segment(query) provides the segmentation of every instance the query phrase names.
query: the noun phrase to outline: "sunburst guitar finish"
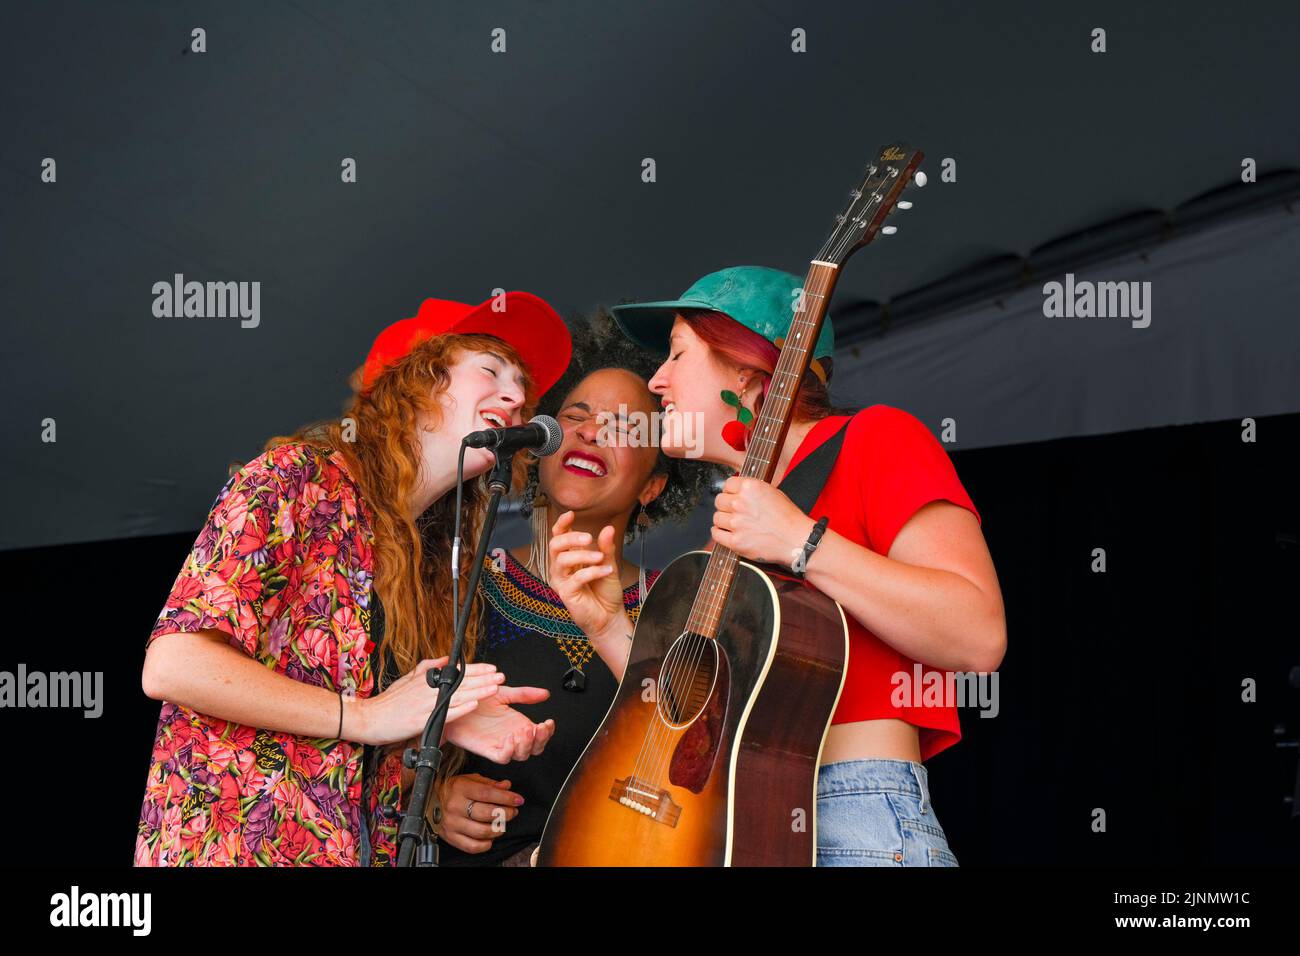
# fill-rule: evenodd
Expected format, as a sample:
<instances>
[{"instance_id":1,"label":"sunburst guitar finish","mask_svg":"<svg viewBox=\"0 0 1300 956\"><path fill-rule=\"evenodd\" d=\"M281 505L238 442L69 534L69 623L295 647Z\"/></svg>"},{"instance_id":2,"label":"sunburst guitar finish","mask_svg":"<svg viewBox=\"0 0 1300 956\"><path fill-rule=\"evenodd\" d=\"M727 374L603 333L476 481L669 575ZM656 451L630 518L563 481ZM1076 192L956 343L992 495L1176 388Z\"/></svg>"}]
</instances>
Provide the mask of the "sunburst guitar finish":
<instances>
[{"instance_id":1,"label":"sunburst guitar finish","mask_svg":"<svg viewBox=\"0 0 1300 956\"><path fill-rule=\"evenodd\" d=\"M640 866L813 865L815 860L815 797L819 754L841 689L847 654L847 629L841 606L802 583L759 565L738 561L731 594L713 639L691 633L685 626L710 553L696 550L676 559L661 573L638 620L626 671L607 715L562 788L543 831L538 866Z\"/></svg>"}]
</instances>

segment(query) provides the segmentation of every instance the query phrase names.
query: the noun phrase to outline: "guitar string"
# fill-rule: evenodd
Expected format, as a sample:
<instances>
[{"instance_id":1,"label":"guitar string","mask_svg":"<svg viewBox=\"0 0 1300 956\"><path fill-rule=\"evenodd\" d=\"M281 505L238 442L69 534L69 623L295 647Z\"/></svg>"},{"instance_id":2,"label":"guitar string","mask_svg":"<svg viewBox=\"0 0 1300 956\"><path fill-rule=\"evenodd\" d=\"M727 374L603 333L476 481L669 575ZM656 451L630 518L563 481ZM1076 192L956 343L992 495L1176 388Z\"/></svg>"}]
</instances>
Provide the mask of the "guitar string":
<instances>
[{"instance_id":1,"label":"guitar string","mask_svg":"<svg viewBox=\"0 0 1300 956\"><path fill-rule=\"evenodd\" d=\"M708 646L709 639L699 632L710 629L709 621L720 621L721 605L716 595L720 578L725 578L728 565L732 565L733 553L724 553L711 560L711 568L706 569L705 582L709 585L700 609L703 614L693 614L688 623L685 639L679 642L674 659L661 683L660 699L666 701L670 716L679 722L681 708L673 705L677 699L689 704L689 692L698 673L698 664ZM653 757L645 774L648 783L657 784L662 773L662 764L665 756L662 737L671 737L671 729L666 721L651 728L654 732L649 739L648 756ZM776 375L783 371L779 361ZM683 673L690 674L685 681L681 680ZM704 621L697 620L703 615ZM714 549L727 551L731 549Z\"/></svg>"},{"instance_id":2,"label":"guitar string","mask_svg":"<svg viewBox=\"0 0 1300 956\"><path fill-rule=\"evenodd\" d=\"M685 683L686 689L692 685L698 672L698 663L707 647L708 638L697 636L695 630L690 628L688 623L688 630L685 641L679 647L672 666L665 678L661 680L659 700L667 699L670 708L679 687L678 678L682 670L679 663L688 656L692 659L689 671L691 676ZM655 754L663 747L658 739L665 735L671 738L671 729L665 721L656 726L652 720L652 733L648 734L633 775L652 785L656 784L662 772L663 754ZM720 578L725 579L729 571L734 579L734 570L736 555L732 552L724 556L715 569L710 569L706 569L706 577L710 577L710 595L716 592ZM704 600L703 609L712 622L715 629L721 621L721 600L715 595ZM819 259L825 259L825 250L833 244L839 254L855 239L852 230L847 230L840 242L836 243L833 236L818 254ZM811 294L823 299L830 283L825 283L818 287L815 283L822 274L813 269L811 274L813 279ZM788 363L784 363L779 360L774 375L778 380L779 389L782 375L788 376L793 380L794 374ZM654 773L642 773L643 757L649 755L659 756L654 762ZM794 401L793 395L797 394L797 386L793 393L782 393L778 398L785 401ZM801 317L797 315L792 321L792 330L811 332L811 324L806 330L796 329ZM775 446L775 439L759 435L757 441ZM792 358L796 351L806 351L807 344L789 353ZM748 471L753 475L755 468L746 469L742 464L742 471ZM656 706L655 717L661 717L660 710ZM857 217L851 221L860 222L862 217ZM767 449L761 457L765 457L771 450ZM697 646L692 648L691 644L692 638ZM726 595L727 589L724 585L723 592ZM873 194L873 198L879 199L878 195ZM793 363L797 366L802 359ZM861 197L862 190L856 199ZM710 570L717 572L710 574Z\"/></svg>"},{"instance_id":3,"label":"guitar string","mask_svg":"<svg viewBox=\"0 0 1300 956\"><path fill-rule=\"evenodd\" d=\"M768 393L775 401L770 405L765 405L766 417L778 419L789 413L784 407L773 415L771 408L793 403L798 389L786 390L787 380L795 381L795 370L802 361L802 354L809 348L806 343L782 352L787 361L779 360L773 374L776 384L775 394ZM734 580L735 565L740 556L728 548L728 553L720 564L719 573L713 576L704 609L715 630L721 622L724 599L717 596L719 577L725 579L729 571ZM741 466L741 474L754 478L768 467L769 457L776 448L776 439L760 434L755 439L757 453ZM709 638L700 638L684 657L689 656L690 664L684 669L688 676L679 684L681 669L676 669L673 685L687 689L694 686L699 673L699 663L708 647ZM805 293L824 299L830 283L822 280L823 273L814 267ZM803 309L792 320L790 332L796 340L802 340L813 328ZM653 768L653 782L657 782L663 771L663 762L670 755L660 752ZM724 585L721 594L726 595L730 589ZM769 420L763 431L770 429L773 422Z\"/></svg>"},{"instance_id":4,"label":"guitar string","mask_svg":"<svg viewBox=\"0 0 1300 956\"><path fill-rule=\"evenodd\" d=\"M712 639L698 634L688 620L688 629L668 672L661 681L659 699L668 703L670 716L680 721L680 708L672 705L676 699L690 704L689 692L699 676L699 664ZM634 771L635 778L657 786L670 754L666 745L671 742L673 731L656 706L655 716L661 720L652 722ZM721 621L724 599L717 595L718 584L730 575L733 579L737 555L729 548L725 552L712 572L705 570L710 587L701 609L715 631ZM786 380L795 381L795 372L809 346L804 344L783 351L772 374L777 383L776 405L793 402L798 389L785 391ZM761 454L747 457L739 473L753 477L768 467L768 457L777 444L774 438L759 434L755 440ZM822 278L832 276L813 266L805 294L824 299L830 284ZM802 308L792 319L790 331L797 340L813 330ZM771 415L771 406L765 406L766 418L779 418L788 413L788 408ZM721 592L726 595L730 589L724 585ZM705 696L701 710L711 697ZM772 427L769 419L764 431ZM709 630L708 625L697 630Z\"/></svg>"},{"instance_id":5,"label":"guitar string","mask_svg":"<svg viewBox=\"0 0 1300 956\"><path fill-rule=\"evenodd\" d=\"M690 688L698 675L698 664L708 646L709 638L698 636L692 629L674 664L689 658L690 664L684 668L680 666L672 668L668 679L661 683L669 688ZM734 569L738 556L730 549L721 549L725 552L712 576L709 591L711 596L703 601L703 610L715 629L721 621L723 600L716 595L720 577L725 580L729 571L734 578ZM788 351L789 361L779 361L773 375L778 383L775 405L784 402L792 402L798 388L791 392L784 391L784 377L794 381L794 370L803 360L793 356L807 350L807 345L802 345ZM756 440L756 444L772 446L749 460L748 467L742 465L741 472L753 478L767 467L767 457L776 446L775 439L761 435ZM646 774L649 783L657 783L663 771L663 762L666 757L663 746L651 746L651 753L658 758L652 764L653 772ZM813 270L807 293L823 299L830 283L818 281L823 273ZM811 322L797 314L790 325L796 339L811 332ZM662 737L666 731L671 739L671 728L665 725L656 728L660 733L655 737ZM690 675L684 682L679 679L683 669ZM723 594L727 594L728 588L723 586ZM785 411L772 417L780 417ZM770 421L764 430L771 427Z\"/></svg>"},{"instance_id":6,"label":"guitar string","mask_svg":"<svg viewBox=\"0 0 1300 956\"><path fill-rule=\"evenodd\" d=\"M667 699L670 715L676 719L680 718L671 702L677 697L678 678L684 669L679 665L689 654L692 664L686 669L690 675L684 684L686 690L693 686L698 673L698 665L709 640L690 626L692 621L700 616L693 605L692 612L688 617L687 630L680 641L678 652L667 674L661 680L655 708L647 733L633 770L632 779L641 780L650 785L656 785L663 770L663 764L668 755L665 744L672 739L672 728L663 720L659 704ZM712 559L706 570L706 578L710 578L710 596L704 600L702 608L715 631L721 621L722 604L726 601L714 595L721 577L724 581L729 573L734 581L735 564L739 557L730 549L721 549L725 552L714 568ZM827 248L834 248L833 259L838 259L856 239L855 230L847 229L837 243L833 235L818 254L817 259L825 260ZM780 375L787 375L794 380L793 368L781 366L792 364L796 366L802 363L802 358L791 363L783 362L788 350L784 349L774 373L780 389ZM749 470L743 462L741 472L762 470L767 467L766 455L771 453L769 448L762 453L763 465ZM797 384L794 391L778 395L778 401L793 402L798 389ZM826 281L813 295L824 299L831 283ZM797 313L791 324L791 331L811 332L811 323L807 329L795 329L801 318ZM823 274L814 268L810 273L813 282L807 284L813 286ZM775 446L775 439L759 436L755 441ZM805 351L810 347L806 344L788 351L792 358L797 352ZM882 198L877 184L869 201L878 201ZM845 220L863 224L861 215L850 220L846 214ZM854 200L855 203L866 190L862 189ZM833 279L835 272L823 273ZM649 771L653 768L652 772L640 772L643 766ZM724 585L723 594L727 594L729 588ZM708 695L702 704L707 705ZM708 630L707 626L697 630Z\"/></svg>"}]
</instances>

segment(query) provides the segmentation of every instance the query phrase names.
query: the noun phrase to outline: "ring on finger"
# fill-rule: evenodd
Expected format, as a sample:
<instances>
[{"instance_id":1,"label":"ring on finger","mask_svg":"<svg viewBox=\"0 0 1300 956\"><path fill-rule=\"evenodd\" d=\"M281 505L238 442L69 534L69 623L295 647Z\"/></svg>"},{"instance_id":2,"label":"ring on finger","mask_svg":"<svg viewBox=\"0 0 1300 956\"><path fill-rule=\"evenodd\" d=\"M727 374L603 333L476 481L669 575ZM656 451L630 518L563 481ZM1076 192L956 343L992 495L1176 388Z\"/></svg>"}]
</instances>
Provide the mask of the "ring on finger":
<instances>
[{"instance_id":1,"label":"ring on finger","mask_svg":"<svg viewBox=\"0 0 1300 956\"><path fill-rule=\"evenodd\" d=\"M465 813L467 818L472 820L472 808L476 801L472 799L468 800L468 801Z\"/></svg>"}]
</instances>

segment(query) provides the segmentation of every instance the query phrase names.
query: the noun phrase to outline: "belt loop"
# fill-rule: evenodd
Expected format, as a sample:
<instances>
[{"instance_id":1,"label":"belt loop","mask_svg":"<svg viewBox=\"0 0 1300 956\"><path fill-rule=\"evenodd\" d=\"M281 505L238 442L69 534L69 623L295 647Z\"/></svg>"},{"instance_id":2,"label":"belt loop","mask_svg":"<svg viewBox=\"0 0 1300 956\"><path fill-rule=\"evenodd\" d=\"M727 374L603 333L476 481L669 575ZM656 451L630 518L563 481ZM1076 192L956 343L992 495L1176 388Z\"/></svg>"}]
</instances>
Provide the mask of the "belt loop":
<instances>
[{"instance_id":1,"label":"belt loop","mask_svg":"<svg viewBox=\"0 0 1300 956\"><path fill-rule=\"evenodd\" d=\"M928 789L920 771L920 764L914 761L909 761L909 766L917 783L920 793L920 813L925 814L928 810Z\"/></svg>"}]
</instances>

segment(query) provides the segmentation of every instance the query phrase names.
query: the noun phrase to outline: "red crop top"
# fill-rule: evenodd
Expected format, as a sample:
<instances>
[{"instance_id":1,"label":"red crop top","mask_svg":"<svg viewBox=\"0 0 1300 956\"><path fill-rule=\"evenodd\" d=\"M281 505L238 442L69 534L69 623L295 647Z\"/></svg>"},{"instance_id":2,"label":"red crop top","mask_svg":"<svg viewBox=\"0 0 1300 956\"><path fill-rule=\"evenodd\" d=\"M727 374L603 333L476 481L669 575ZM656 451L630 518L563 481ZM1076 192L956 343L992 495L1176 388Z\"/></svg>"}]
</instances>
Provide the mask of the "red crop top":
<instances>
[{"instance_id":1,"label":"red crop top","mask_svg":"<svg viewBox=\"0 0 1300 956\"><path fill-rule=\"evenodd\" d=\"M831 416L815 424L792 458L786 473L849 421L840 455L812 511L811 517L829 516L829 528L849 540L886 557L897 534L912 515L930 501L947 500L980 517L941 444L921 421L904 410L885 405L873 405L851 416ZM844 687L831 724L839 724L879 718L900 718L918 727L921 760L927 759L959 741L961 734L956 706L898 707L890 700L898 685L891 680L898 671L913 675L915 662L873 635L846 611L849 633L849 659ZM944 673L922 665L922 680L928 673Z\"/></svg>"}]
</instances>

